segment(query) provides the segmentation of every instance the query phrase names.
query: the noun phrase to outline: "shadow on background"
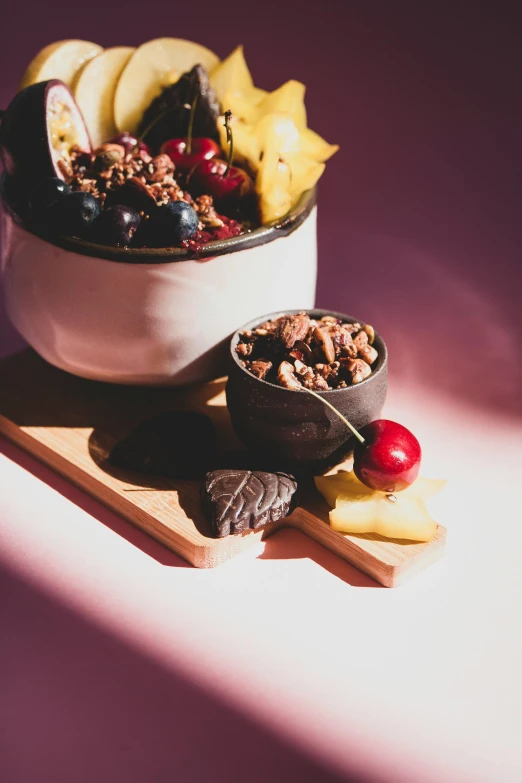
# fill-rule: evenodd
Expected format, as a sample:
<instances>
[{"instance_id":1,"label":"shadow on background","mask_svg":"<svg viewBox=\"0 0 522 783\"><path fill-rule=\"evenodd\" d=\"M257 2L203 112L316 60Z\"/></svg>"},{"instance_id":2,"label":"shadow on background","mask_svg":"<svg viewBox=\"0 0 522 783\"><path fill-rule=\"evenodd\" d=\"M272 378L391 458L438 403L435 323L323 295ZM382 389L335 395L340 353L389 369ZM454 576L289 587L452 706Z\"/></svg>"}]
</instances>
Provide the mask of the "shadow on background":
<instances>
[{"instance_id":1,"label":"shadow on background","mask_svg":"<svg viewBox=\"0 0 522 783\"><path fill-rule=\"evenodd\" d=\"M0 690L4 707L0 712L0 771L4 783L56 783L67 780L82 783L125 781L129 783L265 783L273 779L311 783L386 783L382 779L345 775L328 770L301 748L295 747L186 680L181 675L160 666L22 581L11 572L0 566L0 624L10 632L2 635L0 650Z\"/></svg>"}]
</instances>

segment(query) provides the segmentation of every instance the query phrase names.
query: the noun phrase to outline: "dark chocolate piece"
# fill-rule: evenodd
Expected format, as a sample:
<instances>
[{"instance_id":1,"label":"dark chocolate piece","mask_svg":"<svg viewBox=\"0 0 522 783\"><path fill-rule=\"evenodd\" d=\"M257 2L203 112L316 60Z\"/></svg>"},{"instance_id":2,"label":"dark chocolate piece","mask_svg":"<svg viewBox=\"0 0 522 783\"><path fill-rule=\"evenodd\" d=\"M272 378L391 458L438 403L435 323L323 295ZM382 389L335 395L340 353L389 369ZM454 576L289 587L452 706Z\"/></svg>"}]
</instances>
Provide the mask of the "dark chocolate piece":
<instances>
[{"instance_id":1,"label":"dark chocolate piece","mask_svg":"<svg viewBox=\"0 0 522 783\"><path fill-rule=\"evenodd\" d=\"M210 137L219 142L219 134L217 128L217 120L221 112L220 104L213 89L210 84L208 74L204 68L198 64L189 71L183 74L177 82L164 88L161 94L155 98L146 110L138 130L139 135L150 128L143 140L157 153L162 143L169 139L186 136L190 114L189 108L197 95L197 101L194 114L193 137Z\"/></svg>"},{"instance_id":2,"label":"dark chocolate piece","mask_svg":"<svg viewBox=\"0 0 522 783\"><path fill-rule=\"evenodd\" d=\"M108 462L113 466L146 474L174 478L193 479L202 477L207 470L215 464L217 448L214 428L212 423L206 415L194 412L172 411L155 417L141 424L122 440L116 444L109 455Z\"/></svg>"},{"instance_id":3,"label":"dark chocolate piece","mask_svg":"<svg viewBox=\"0 0 522 783\"><path fill-rule=\"evenodd\" d=\"M222 537L232 534L238 534L250 529L257 530L288 515L294 506L297 482L290 474L231 469L208 472L202 492L202 502L204 510L212 526L212 532L215 537Z\"/></svg>"}]
</instances>

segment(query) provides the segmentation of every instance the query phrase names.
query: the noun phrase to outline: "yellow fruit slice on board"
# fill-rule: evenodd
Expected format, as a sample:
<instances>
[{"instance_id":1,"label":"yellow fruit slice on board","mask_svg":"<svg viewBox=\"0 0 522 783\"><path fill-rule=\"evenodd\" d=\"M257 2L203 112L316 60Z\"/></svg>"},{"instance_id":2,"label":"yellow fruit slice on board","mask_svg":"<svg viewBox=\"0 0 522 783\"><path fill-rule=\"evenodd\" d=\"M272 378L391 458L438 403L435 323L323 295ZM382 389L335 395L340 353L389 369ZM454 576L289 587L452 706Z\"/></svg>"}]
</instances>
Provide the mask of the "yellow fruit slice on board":
<instances>
[{"instance_id":1,"label":"yellow fruit slice on board","mask_svg":"<svg viewBox=\"0 0 522 783\"><path fill-rule=\"evenodd\" d=\"M320 162L326 162L334 154L339 150L339 145L330 144L318 134L309 128L303 128L301 131L301 148L302 152Z\"/></svg>"},{"instance_id":2,"label":"yellow fruit slice on board","mask_svg":"<svg viewBox=\"0 0 522 783\"><path fill-rule=\"evenodd\" d=\"M325 476L319 476L314 479L316 487L330 506L335 507L339 495L356 497L372 495L376 492L360 482L353 471L340 471L336 474ZM447 482L443 480L418 477L411 486L396 495L398 497L408 496L417 497L425 501L429 500L441 491L445 486ZM381 496L386 493L376 493Z\"/></svg>"},{"instance_id":3,"label":"yellow fruit slice on board","mask_svg":"<svg viewBox=\"0 0 522 783\"><path fill-rule=\"evenodd\" d=\"M59 79L69 86L74 87L76 79L83 66L102 51L102 47L95 43L81 40L72 39L54 42L43 48L30 63L23 76L20 85L20 89L39 82L51 79Z\"/></svg>"},{"instance_id":4,"label":"yellow fruit slice on board","mask_svg":"<svg viewBox=\"0 0 522 783\"><path fill-rule=\"evenodd\" d=\"M117 133L117 129L114 119L114 97L118 81L126 65L134 51L134 47L114 47L105 50L89 61L82 70L77 80L74 93L77 102L82 112L94 148L107 141Z\"/></svg>"},{"instance_id":5,"label":"yellow fruit slice on board","mask_svg":"<svg viewBox=\"0 0 522 783\"><path fill-rule=\"evenodd\" d=\"M349 494L355 497L371 495L375 491L370 488L362 484L355 476L353 472L341 471L333 475L315 477L314 481L317 489L324 498L328 505L332 507L336 506L337 497L343 494Z\"/></svg>"},{"instance_id":6,"label":"yellow fruit slice on board","mask_svg":"<svg viewBox=\"0 0 522 783\"><path fill-rule=\"evenodd\" d=\"M168 85L176 82L182 74L198 64L202 65L209 73L219 65L219 58L212 51L201 45L184 39L168 38L159 38L146 43L136 49L123 71L116 88L114 107L114 117L117 128L121 131L135 132L145 111L156 96Z\"/></svg>"},{"instance_id":7,"label":"yellow fruit slice on board","mask_svg":"<svg viewBox=\"0 0 522 783\"><path fill-rule=\"evenodd\" d=\"M346 495L339 495L336 508L330 512L330 526L338 532L359 534L374 533L388 538L427 542L433 538L437 529L437 524L430 516L421 498L410 496L402 496L398 492L395 501L391 501L383 492L356 498Z\"/></svg>"},{"instance_id":8,"label":"yellow fruit slice on board","mask_svg":"<svg viewBox=\"0 0 522 783\"><path fill-rule=\"evenodd\" d=\"M244 95L246 101L249 99L253 103L253 96L249 95L255 90L253 80L245 60L243 47L241 44L213 70L210 77L211 84L223 106L223 111L231 107L225 106L225 96L230 93Z\"/></svg>"},{"instance_id":9,"label":"yellow fruit slice on board","mask_svg":"<svg viewBox=\"0 0 522 783\"><path fill-rule=\"evenodd\" d=\"M279 113L285 113L290 115L294 120L298 128L305 128L307 124L307 119L304 99L306 87L303 83L293 80L289 80L273 92L269 93L259 105L260 114Z\"/></svg>"}]
</instances>

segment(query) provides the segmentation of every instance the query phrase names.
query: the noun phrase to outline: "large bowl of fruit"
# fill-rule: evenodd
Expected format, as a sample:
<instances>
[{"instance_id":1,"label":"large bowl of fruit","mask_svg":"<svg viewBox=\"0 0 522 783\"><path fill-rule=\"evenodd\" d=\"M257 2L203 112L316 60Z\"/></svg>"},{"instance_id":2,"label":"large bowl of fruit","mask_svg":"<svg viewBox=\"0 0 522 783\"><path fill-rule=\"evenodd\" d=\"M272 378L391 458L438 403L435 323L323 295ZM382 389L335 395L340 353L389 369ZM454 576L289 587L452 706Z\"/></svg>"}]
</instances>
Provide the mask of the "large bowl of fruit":
<instances>
[{"instance_id":1,"label":"large bowl of fruit","mask_svg":"<svg viewBox=\"0 0 522 783\"><path fill-rule=\"evenodd\" d=\"M27 342L50 363L81 377L126 384L185 384L214 377L226 367L227 337L253 313L314 306L317 261L316 234L316 185L328 159L337 149L307 127L303 84L290 80L271 93L255 86L240 46L223 61L205 47L185 40L163 38L139 46L105 49L85 41L61 41L44 48L28 67L16 96L1 117L0 136L3 176L2 279L8 315Z\"/></svg>"}]
</instances>

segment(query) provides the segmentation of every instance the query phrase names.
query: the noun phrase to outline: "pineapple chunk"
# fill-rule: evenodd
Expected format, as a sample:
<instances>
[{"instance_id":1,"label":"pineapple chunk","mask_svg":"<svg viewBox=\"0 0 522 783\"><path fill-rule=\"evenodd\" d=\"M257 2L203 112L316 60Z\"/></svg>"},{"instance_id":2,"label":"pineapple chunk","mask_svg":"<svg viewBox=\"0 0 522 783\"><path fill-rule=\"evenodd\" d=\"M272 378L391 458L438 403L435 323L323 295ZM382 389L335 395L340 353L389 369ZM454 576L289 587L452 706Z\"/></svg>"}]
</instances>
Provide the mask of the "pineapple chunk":
<instances>
[{"instance_id":1,"label":"pineapple chunk","mask_svg":"<svg viewBox=\"0 0 522 783\"><path fill-rule=\"evenodd\" d=\"M269 93L266 97L259 105L261 114L278 113L285 113L290 115L294 120L298 128L306 128L307 121L305 103L304 104L305 85L300 82L293 80L289 80L273 92Z\"/></svg>"},{"instance_id":2,"label":"pineapple chunk","mask_svg":"<svg viewBox=\"0 0 522 783\"><path fill-rule=\"evenodd\" d=\"M303 128L301 131L301 148L302 152L319 162L325 162L339 150L339 146L330 144L318 134L309 128Z\"/></svg>"},{"instance_id":3,"label":"pineapple chunk","mask_svg":"<svg viewBox=\"0 0 522 783\"><path fill-rule=\"evenodd\" d=\"M422 499L412 496L401 496L401 493L397 493L395 502L389 500L384 493L375 493L375 497L371 495L356 499L351 496L343 495L339 496L336 508L330 512L330 526L338 532L359 534L374 533L389 538L429 542L435 535L437 528L437 523L432 519L427 510Z\"/></svg>"},{"instance_id":4,"label":"pineapple chunk","mask_svg":"<svg viewBox=\"0 0 522 783\"><path fill-rule=\"evenodd\" d=\"M244 56L243 46L240 45L224 60L212 71L210 78L211 84L223 106L224 110L229 109L235 111L230 107L225 105L225 98L228 94L232 93L244 95L247 100L252 93L252 99L256 91L252 78Z\"/></svg>"}]
</instances>

